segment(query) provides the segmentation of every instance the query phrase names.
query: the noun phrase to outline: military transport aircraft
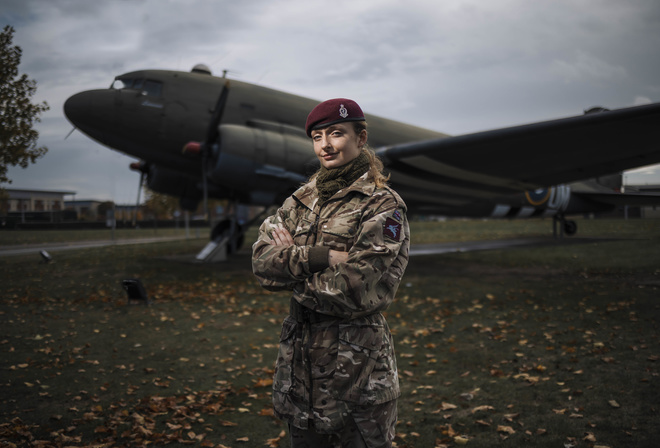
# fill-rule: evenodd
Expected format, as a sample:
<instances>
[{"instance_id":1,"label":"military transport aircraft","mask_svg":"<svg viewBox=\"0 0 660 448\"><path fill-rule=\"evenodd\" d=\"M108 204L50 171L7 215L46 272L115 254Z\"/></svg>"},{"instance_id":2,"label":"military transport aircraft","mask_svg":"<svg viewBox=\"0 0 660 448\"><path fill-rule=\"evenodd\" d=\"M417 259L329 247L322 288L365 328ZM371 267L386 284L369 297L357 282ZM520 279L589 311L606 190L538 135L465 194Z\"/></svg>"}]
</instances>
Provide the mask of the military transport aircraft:
<instances>
[{"instance_id":1,"label":"military transport aircraft","mask_svg":"<svg viewBox=\"0 0 660 448\"><path fill-rule=\"evenodd\" d=\"M576 226L566 215L607 211L624 204L635 205L658 204L658 195L621 193L621 171L660 162L660 102L647 105L615 110L594 107L579 116L452 137L444 134L367 114L369 141L391 174L390 182L406 201L411 213L473 217L517 217L552 216L567 234L575 234ZM319 101L213 75L202 63L189 72L146 69L117 76L109 89L87 91L71 96L64 105L65 114L75 127L103 145L141 159L130 166L142 172L151 190L180 197L182 208L192 210L209 197L229 199L235 203L268 206L281 203L319 166L303 127L308 113ZM235 249L245 230L230 219L217 224L211 237L228 236Z\"/></svg>"}]
</instances>

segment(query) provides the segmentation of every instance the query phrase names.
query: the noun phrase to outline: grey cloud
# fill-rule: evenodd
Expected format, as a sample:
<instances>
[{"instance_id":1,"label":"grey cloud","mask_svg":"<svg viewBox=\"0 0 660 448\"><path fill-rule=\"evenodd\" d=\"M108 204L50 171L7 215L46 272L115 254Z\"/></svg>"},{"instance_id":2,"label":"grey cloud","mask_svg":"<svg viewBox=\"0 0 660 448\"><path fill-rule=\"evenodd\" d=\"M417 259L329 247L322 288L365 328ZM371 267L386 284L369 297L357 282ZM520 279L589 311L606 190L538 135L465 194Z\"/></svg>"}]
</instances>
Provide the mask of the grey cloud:
<instances>
[{"instance_id":1,"label":"grey cloud","mask_svg":"<svg viewBox=\"0 0 660 448\"><path fill-rule=\"evenodd\" d=\"M61 139L71 129L60 108L67 97L80 90L108 87L116 74L144 68L189 70L195 63L207 63L215 73L229 68L239 79L318 99L340 96L356 97L367 112L453 134L457 134L580 114L588 106L624 107L639 101L638 97L660 102L660 4L655 0L600 0L537 2L518 0L504 2L411 0L405 3L393 0L336 1L329 8L327 2L312 0L229 2L156 0L97 2L78 0L4 0L0 21L16 26L15 42L25 50L20 70L38 81L38 98L48 100L52 109L44 117L40 143L52 147L49 155L27 170L9 173L26 188L39 181L42 189L50 176L55 189L69 171L68 187L82 191L107 191L108 196L131 190L121 201L133 201L137 177L125 168L131 160L78 135L62 143Z\"/></svg>"}]
</instances>

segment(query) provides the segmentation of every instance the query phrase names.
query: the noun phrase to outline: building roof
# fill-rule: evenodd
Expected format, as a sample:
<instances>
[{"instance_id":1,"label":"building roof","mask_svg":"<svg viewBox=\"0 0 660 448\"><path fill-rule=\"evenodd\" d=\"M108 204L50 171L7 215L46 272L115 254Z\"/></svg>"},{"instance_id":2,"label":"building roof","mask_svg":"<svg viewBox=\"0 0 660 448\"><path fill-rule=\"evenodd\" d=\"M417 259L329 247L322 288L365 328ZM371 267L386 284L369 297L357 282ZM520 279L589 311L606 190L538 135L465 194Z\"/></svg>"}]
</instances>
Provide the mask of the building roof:
<instances>
[{"instance_id":1,"label":"building roof","mask_svg":"<svg viewBox=\"0 0 660 448\"><path fill-rule=\"evenodd\" d=\"M21 193L49 194L74 195L78 193L74 191L66 191L46 190L24 189L3 188L8 193L12 192Z\"/></svg>"}]
</instances>

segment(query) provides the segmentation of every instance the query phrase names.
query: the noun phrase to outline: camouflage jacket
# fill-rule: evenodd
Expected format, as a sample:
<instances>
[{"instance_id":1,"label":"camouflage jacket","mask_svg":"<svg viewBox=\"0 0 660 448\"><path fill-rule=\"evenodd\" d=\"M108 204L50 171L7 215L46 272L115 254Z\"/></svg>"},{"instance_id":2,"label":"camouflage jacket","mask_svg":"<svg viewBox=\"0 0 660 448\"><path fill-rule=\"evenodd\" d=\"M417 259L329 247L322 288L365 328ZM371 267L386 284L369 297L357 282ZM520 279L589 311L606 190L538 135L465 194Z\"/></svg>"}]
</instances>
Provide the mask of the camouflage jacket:
<instances>
[{"instance_id":1,"label":"camouflage jacket","mask_svg":"<svg viewBox=\"0 0 660 448\"><path fill-rule=\"evenodd\" d=\"M261 225L258 239L253 246L253 271L263 287L269 290L292 290L292 300L324 318L317 322L303 321L288 315L283 324L274 381L273 401L276 414L297 427L305 429L312 425L317 432L331 432L344 426L346 418L355 406L375 405L396 399L400 394L392 336L384 316L380 313L391 304L407 265L410 236L404 201L390 188L377 188L365 174L350 186L339 192L319 207L314 180L303 186L284 202L281 208ZM281 224L292 234L294 246L277 246L270 244L273 227ZM349 252L347 261L330 267L327 262L327 248ZM320 249L325 258L325 265L314 260L314 254Z\"/></svg>"}]
</instances>

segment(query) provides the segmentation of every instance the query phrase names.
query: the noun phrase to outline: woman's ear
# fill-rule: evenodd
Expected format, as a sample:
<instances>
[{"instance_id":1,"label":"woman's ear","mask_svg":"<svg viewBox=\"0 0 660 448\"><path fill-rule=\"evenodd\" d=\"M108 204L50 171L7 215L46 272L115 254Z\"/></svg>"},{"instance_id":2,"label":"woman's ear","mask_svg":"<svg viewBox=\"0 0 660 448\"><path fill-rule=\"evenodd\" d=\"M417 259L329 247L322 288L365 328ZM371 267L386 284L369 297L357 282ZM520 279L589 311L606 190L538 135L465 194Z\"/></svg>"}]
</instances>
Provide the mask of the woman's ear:
<instances>
[{"instance_id":1,"label":"woman's ear","mask_svg":"<svg viewBox=\"0 0 660 448\"><path fill-rule=\"evenodd\" d=\"M366 145L368 138L368 134L367 130L363 129L360 132L359 136L358 134L358 147L361 148Z\"/></svg>"}]
</instances>

